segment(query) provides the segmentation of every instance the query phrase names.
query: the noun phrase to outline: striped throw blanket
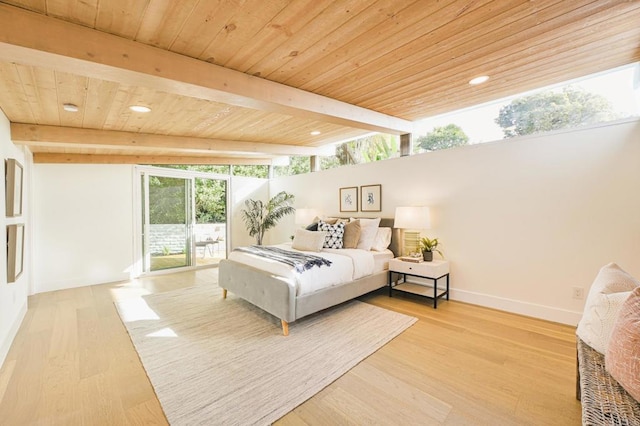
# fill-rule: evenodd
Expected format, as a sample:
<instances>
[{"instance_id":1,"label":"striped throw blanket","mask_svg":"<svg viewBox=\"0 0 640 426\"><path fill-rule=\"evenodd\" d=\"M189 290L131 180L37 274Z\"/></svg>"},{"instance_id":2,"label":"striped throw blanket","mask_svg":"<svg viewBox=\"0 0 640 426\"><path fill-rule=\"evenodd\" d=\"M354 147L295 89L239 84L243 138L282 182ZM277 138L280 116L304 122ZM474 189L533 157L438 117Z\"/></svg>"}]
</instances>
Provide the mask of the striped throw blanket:
<instances>
[{"instance_id":1,"label":"striped throw blanket","mask_svg":"<svg viewBox=\"0 0 640 426\"><path fill-rule=\"evenodd\" d=\"M294 267L296 272L301 273L315 266L321 267L322 265L331 266L332 262L322 257L283 249L277 247L252 245L247 247L239 247L233 250L240 251L256 255L280 262Z\"/></svg>"}]
</instances>

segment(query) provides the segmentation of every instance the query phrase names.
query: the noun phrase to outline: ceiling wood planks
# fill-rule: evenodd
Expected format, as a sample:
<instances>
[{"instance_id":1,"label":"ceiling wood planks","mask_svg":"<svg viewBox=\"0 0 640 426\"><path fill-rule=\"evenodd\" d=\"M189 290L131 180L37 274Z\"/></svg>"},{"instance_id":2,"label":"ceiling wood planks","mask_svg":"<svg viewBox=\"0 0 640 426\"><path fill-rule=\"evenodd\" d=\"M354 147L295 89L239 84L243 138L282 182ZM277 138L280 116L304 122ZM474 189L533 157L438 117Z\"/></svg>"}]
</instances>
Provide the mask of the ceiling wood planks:
<instances>
[{"instance_id":1,"label":"ceiling wood planks","mask_svg":"<svg viewBox=\"0 0 640 426\"><path fill-rule=\"evenodd\" d=\"M185 156L189 158L211 155L193 141L209 143L212 150L220 147L218 158L236 158L221 154L230 146L265 146L265 152L298 152L377 131L400 134L412 132L413 120L444 113L608 69L640 61L640 1L579 0L512 0L442 1L412 0L295 0L150 1L146 0L0 0L0 107L12 123L60 127L60 137L69 141L30 141L30 147L37 154L97 155L117 161L145 155ZM82 143L70 128L90 130L101 144ZM474 88L467 84L469 78L489 73L490 82ZM127 108L134 103L152 107L150 114L135 114ZM80 112L73 114L61 109L64 102L77 104ZM148 146L127 145L138 133ZM180 152L180 142L190 141ZM242 155L254 155L249 149Z\"/></svg>"},{"instance_id":2,"label":"ceiling wood planks","mask_svg":"<svg viewBox=\"0 0 640 426\"><path fill-rule=\"evenodd\" d=\"M492 81L505 81L514 80L519 82L524 91L537 87L528 83L526 75L515 76L524 69L535 69L534 76L539 77L556 68L555 64L578 47L568 41L575 38L580 40L581 46L590 45L595 40L598 46L603 46L601 39L609 39L631 26L640 37L640 30L638 26L628 22L626 17L613 17L594 7L588 10L555 18L561 20L562 26L551 31L551 23L532 26L530 30L518 33L519 37L507 36L507 33L491 33L468 43L460 49L443 49L440 58L436 57L440 65L433 66L429 63L424 63L414 69L410 68L402 74L395 75L396 82L382 90L370 91L375 87L380 87L379 83L372 83L366 97L354 100L368 107L394 111L392 98L397 96L389 96L399 90L404 95L421 91L428 93L438 90L449 90L460 86L458 82L461 75L466 81L478 74L477 70L482 69L492 76ZM569 79L593 72L601 71L601 66L588 51L582 51L582 57L589 59L590 64L585 63L578 67L565 67ZM504 70L507 74L501 79L498 73ZM544 64L545 72L540 74L540 64ZM429 102L433 98L427 94L424 99ZM480 48L478 42L487 42ZM570 75L574 69L579 75ZM618 26L626 22L628 26ZM622 64L614 63L612 67ZM640 10L640 2L636 7Z\"/></svg>"},{"instance_id":3,"label":"ceiling wood planks","mask_svg":"<svg viewBox=\"0 0 640 426\"><path fill-rule=\"evenodd\" d=\"M255 77L249 75L104 33L0 4L0 58L6 60L16 60L35 66L50 66L59 71L70 72L74 71L85 77L93 76L127 85L137 85L179 95L311 119L373 131L380 131L399 134L412 131L412 124L407 121ZM26 33L23 28L32 29Z\"/></svg>"}]
</instances>

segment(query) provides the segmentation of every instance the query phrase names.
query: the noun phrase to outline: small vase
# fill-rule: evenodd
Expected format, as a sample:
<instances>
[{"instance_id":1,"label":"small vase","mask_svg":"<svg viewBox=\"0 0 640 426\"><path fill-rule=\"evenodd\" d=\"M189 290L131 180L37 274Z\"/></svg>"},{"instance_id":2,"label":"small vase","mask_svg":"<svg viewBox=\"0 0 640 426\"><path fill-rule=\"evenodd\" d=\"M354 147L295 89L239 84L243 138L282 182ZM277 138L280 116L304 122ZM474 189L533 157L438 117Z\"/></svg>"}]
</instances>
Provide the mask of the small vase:
<instances>
[{"instance_id":1,"label":"small vase","mask_svg":"<svg viewBox=\"0 0 640 426\"><path fill-rule=\"evenodd\" d=\"M429 262L431 262L433 259L433 252L431 251L422 251L423 255L424 261Z\"/></svg>"}]
</instances>

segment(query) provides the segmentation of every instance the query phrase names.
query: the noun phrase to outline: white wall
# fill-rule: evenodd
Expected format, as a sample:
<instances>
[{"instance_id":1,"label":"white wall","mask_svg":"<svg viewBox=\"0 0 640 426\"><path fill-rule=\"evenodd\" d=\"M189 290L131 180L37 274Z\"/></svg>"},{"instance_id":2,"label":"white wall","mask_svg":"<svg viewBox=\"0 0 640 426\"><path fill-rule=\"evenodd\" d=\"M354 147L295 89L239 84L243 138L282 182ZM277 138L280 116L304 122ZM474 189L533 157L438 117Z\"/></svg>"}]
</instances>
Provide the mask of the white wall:
<instances>
[{"instance_id":1,"label":"white wall","mask_svg":"<svg viewBox=\"0 0 640 426\"><path fill-rule=\"evenodd\" d=\"M382 184L382 217L393 217L396 206L427 205L431 207L432 229L422 234L441 239L443 253L451 262L452 298L565 323L576 325L585 301L572 299L572 286L588 289L599 268L610 261L615 261L635 276L640 277L640 127L640 120L627 121L575 131L524 137L309 174L275 179L270 184L271 195L285 189L296 196L296 207L318 208L328 215L339 215L338 193L339 187ZM286 226L281 226L269 241L285 241L294 229L293 219L288 217Z\"/></svg>"},{"instance_id":2,"label":"white wall","mask_svg":"<svg viewBox=\"0 0 640 426\"><path fill-rule=\"evenodd\" d=\"M128 279L132 270L133 252L133 167L126 165L91 165L35 164L34 169L34 287L35 293Z\"/></svg>"},{"instance_id":3,"label":"white wall","mask_svg":"<svg viewBox=\"0 0 640 426\"><path fill-rule=\"evenodd\" d=\"M92 165L36 164L34 168L34 273L35 293L124 280L128 279L135 275L134 230L134 215L138 214L134 201L134 167L127 165ZM240 219L239 212L246 198L267 198L268 185L266 180L233 176L231 183L231 216L230 243L232 247L253 243Z\"/></svg>"},{"instance_id":4,"label":"white wall","mask_svg":"<svg viewBox=\"0 0 640 426\"><path fill-rule=\"evenodd\" d=\"M338 188L382 183L382 216L392 217L397 205L430 205L432 212L433 229L424 234L441 238L445 255L452 263L452 297L461 300L567 323L575 323L585 301L571 299L572 286L588 288L600 266L614 260L638 277L640 273L640 121L628 121L605 126L472 146L315 173L271 180L236 177L232 178L230 247L252 244L239 214L247 198L265 199L283 189L296 195L296 206L318 208L330 215L339 215ZM33 292L37 292L128 279L133 259L133 175L131 166L95 165L38 165L33 165L33 227L27 226L27 238L33 237L33 261ZM11 301L12 308L1 309L0 339L5 336L22 309L26 309L26 293L30 278L27 270L16 285L1 285L0 303ZM267 242L287 242L294 228L293 216L287 217L266 234ZM28 181L29 160L9 142L8 122L1 116L0 137L6 159L8 150L25 163L25 177Z\"/></svg>"},{"instance_id":5,"label":"white wall","mask_svg":"<svg viewBox=\"0 0 640 426\"><path fill-rule=\"evenodd\" d=\"M18 148L10 141L10 123L4 114L0 110L0 148L3 160L9 158L17 159L23 167L23 215L19 217L6 218L4 213L5 209L5 185L0 185L0 214L2 224L0 228L0 237L2 241L6 241L6 225L21 223L25 224L25 243L23 272L14 283L7 283L7 250L0 250L0 367L3 363L10 347L27 310L27 297L31 283L30 265L32 257L30 240L32 233L30 222L30 174L32 158L29 152Z\"/></svg>"}]
</instances>

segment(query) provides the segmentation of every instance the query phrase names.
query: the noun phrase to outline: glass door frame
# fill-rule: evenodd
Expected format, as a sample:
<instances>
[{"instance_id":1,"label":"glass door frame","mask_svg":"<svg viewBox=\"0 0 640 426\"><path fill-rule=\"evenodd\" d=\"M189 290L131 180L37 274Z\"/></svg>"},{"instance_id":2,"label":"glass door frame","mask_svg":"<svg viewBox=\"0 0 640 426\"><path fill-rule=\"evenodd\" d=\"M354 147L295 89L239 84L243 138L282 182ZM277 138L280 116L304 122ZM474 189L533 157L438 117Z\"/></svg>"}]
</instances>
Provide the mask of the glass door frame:
<instances>
[{"instance_id":1,"label":"glass door frame","mask_svg":"<svg viewBox=\"0 0 640 426\"><path fill-rule=\"evenodd\" d=\"M218 264L197 266L196 261L197 252L195 248L194 231L196 223L195 214L195 178L220 180L225 181L225 213L225 235L224 239L225 253L228 253L230 242L230 231L229 227L230 217L229 207L231 198L231 180L229 175L193 171L150 166L135 165L133 173L134 195L134 277L172 273L191 270L217 267ZM155 271L145 271L144 247L148 246L148 241L143 241L143 234L144 227L142 215L144 210L145 220L148 224L148 175L175 178L190 179L191 189L190 217L187 226L190 231L189 239L191 260L192 265ZM147 189L143 195L142 188L143 181ZM149 238L145 234L144 238Z\"/></svg>"}]
</instances>

